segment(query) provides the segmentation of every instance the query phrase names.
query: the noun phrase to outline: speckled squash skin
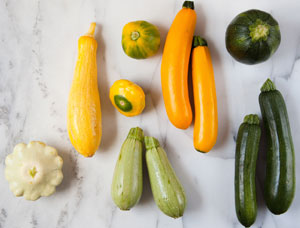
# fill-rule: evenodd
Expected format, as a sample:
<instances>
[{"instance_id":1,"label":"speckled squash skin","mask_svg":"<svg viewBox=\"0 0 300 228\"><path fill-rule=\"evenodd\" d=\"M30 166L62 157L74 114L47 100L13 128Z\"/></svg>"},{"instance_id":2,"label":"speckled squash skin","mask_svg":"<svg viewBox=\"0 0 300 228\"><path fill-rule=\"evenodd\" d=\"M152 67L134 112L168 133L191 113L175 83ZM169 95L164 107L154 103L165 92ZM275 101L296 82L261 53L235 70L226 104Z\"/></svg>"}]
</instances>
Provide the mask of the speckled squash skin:
<instances>
[{"instance_id":1,"label":"speckled squash skin","mask_svg":"<svg viewBox=\"0 0 300 228\"><path fill-rule=\"evenodd\" d=\"M102 135L101 116L100 98L98 89L97 76L97 65L96 60L97 42L94 38L94 32L96 24L92 22L89 32L85 35L80 37L78 44L78 57L73 80L69 96L67 115L67 124L70 141L79 153L86 157L92 157L100 145Z\"/></svg>"}]
</instances>

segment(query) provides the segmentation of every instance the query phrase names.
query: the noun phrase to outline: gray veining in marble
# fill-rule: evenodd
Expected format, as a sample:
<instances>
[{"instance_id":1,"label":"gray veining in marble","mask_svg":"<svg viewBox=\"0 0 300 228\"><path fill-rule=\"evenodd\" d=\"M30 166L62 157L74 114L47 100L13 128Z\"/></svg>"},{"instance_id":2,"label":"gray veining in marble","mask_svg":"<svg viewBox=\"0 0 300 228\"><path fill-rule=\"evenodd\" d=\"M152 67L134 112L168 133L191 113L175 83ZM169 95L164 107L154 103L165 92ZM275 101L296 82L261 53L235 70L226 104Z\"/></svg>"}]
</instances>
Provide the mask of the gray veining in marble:
<instances>
[{"instance_id":1,"label":"gray veining in marble","mask_svg":"<svg viewBox=\"0 0 300 228\"><path fill-rule=\"evenodd\" d=\"M126 0L105 1L101 0L54 0L50 1L38 0L0 0L0 184L1 188L0 203L0 228L75 228L79 227L124 228L179 228L210 227L229 228L242 227L236 218L234 203L234 153L237 130L244 116L249 113L260 113L258 102L259 89L268 76L273 79L286 100L294 139L297 166L296 173L300 174L300 157L298 151L300 147L300 108L299 104L300 90L300 0L254 0L250 1L220 0L195 0L195 8L198 16L196 32L207 39L213 60L218 101L219 123L218 141L214 149L208 154L197 153L193 147L193 127L183 131L172 126L167 118L161 93L160 74L161 55L166 35L171 23L182 4L182 0ZM161 213L155 205L151 192L147 174L145 174L143 195L138 205L128 212L121 212L113 203L110 196L110 188L113 171L120 147L130 128L136 126L142 127L146 134L157 137L165 149L174 168L186 191L188 203L184 217L174 220ZM66 126L66 106L77 55L77 39L84 34L93 20L97 23L96 38L98 42L97 62L103 126L103 136L101 146L92 159L84 158L75 151L69 141ZM15 143L39 140L57 148L64 161L64 179L54 195L31 202L13 196L4 177L4 161L7 154L11 153ZM239 13L250 8L257 8L271 13L279 22L283 39L278 50L270 60L259 65L247 66L234 61L226 51L224 37L227 24ZM155 57L145 60L133 60L124 54L120 43L122 27L128 22L140 19L146 20L156 25L160 31L163 45ZM272 215L266 208L262 195L265 154L261 152L258 159L257 176L258 217L252 228L297 228L300 223L300 185L298 179L295 199L289 211L281 216ZM110 87L114 81L124 77L142 86L146 94L146 108L142 115L132 118L128 118L119 114L110 103L108 96Z\"/></svg>"}]
</instances>

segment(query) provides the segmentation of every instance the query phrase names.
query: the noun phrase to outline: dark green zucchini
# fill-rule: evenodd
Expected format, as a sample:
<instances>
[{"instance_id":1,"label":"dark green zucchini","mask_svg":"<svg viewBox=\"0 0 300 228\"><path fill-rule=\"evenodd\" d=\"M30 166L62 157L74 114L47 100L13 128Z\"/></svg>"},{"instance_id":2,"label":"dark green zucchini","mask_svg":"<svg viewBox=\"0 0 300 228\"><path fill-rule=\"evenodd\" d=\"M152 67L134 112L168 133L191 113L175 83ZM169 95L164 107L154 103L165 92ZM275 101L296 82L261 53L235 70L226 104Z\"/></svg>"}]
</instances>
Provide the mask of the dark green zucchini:
<instances>
[{"instance_id":1,"label":"dark green zucchini","mask_svg":"<svg viewBox=\"0 0 300 228\"><path fill-rule=\"evenodd\" d=\"M261 88L261 92L259 96L259 102L265 128L266 128L267 142L268 147L267 154L266 176L265 185L265 199L267 206L272 213L277 214L281 214L287 211L293 200L295 192L295 164L294 149L288 115L284 99L279 91L275 87L272 81L268 79Z\"/></svg>"},{"instance_id":2,"label":"dark green zucchini","mask_svg":"<svg viewBox=\"0 0 300 228\"><path fill-rule=\"evenodd\" d=\"M256 64L264 61L274 54L277 49L279 45L281 40L281 36L279 27L278 23L271 15L266 12L254 9L241 13L235 17L229 25L226 31L226 47L229 53L238 61L247 64Z\"/></svg>"},{"instance_id":3,"label":"dark green zucchini","mask_svg":"<svg viewBox=\"0 0 300 228\"><path fill-rule=\"evenodd\" d=\"M242 225L246 227L250 227L255 221L257 213L256 190L255 180L256 164L257 156L258 152L261 133L258 116L250 114L250 115L245 116L244 121L240 126L238 133L236 144L235 167L235 204L236 212L238 219Z\"/></svg>"}]
</instances>

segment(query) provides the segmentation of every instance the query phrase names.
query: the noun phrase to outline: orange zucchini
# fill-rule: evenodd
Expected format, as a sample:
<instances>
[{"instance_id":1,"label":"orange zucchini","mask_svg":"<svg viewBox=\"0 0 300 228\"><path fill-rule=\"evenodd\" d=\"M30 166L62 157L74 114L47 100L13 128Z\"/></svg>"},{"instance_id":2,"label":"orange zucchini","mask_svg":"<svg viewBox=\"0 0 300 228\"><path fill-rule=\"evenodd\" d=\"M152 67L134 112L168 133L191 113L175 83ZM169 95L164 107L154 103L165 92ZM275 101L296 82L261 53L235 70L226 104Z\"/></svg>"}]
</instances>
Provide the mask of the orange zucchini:
<instances>
[{"instance_id":1,"label":"orange zucchini","mask_svg":"<svg viewBox=\"0 0 300 228\"><path fill-rule=\"evenodd\" d=\"M86 157L90 157L94 155L100 144L102 134L101 117L100 97L99 95L97 79L97 65L96 60L97 46L97 42L94 38L94 33L96 24L92 23L88 32L86 35L80 37L78 44L78 57L73 80L69 96L67 115L68 132L72 144L78 152Z\"/></svg>"},{"instance_id":2,"label":"orange zucchini","mask_svg":"<svg viewBox=\"0 0 300 228\"><path fill-rule=\"evenodd\" d=\"M192 121L193 116L189 99L188 86L188 69L193 37L196 23L196 14L194 10L194 5L192 1L185 1L182 8L176 16L171 26L167 36L164 48L161 66L161 79L162 89L166 111L169 119L174 126L181 129L185 129L188 128Z\"/></svg>"},{"instance_id":3,"label":"orange zucchini","mask_svg":"<svg viewBox=\"0 0 300 228\"><path fill-rule=\"evenodd\" d=\"M217 102L215 85L213 69L210 53L205 40L198 36L195 36L193 41L192 60L192 76L194 95L195 112L194 135L193 142L194 140L194 146L197 151L204 152L209 152L215 144L217 139L218 125L217 106Z\"/></svg>"}]
</instances>

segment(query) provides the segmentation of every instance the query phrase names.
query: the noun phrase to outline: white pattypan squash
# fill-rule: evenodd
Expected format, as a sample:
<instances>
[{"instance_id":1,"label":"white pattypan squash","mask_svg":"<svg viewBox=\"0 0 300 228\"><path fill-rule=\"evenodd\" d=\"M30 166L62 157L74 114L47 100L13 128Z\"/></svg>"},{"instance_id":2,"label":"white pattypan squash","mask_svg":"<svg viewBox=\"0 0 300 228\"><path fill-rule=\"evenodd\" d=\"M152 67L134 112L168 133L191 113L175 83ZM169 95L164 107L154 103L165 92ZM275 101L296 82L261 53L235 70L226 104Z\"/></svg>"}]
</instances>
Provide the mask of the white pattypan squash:
<instances>
[{"instance_id":1,"label":"white pattypan squash","mask_svg":"<svg viewBox=\"0 0 300 228\"><path fill-rule=\"evenodd\" d=\"M58 185L62 182L63 176L62 170L63 162L62 158L57 153L55 148L48 146L41 142L33 141L28 144L21 143L16 145L12 153L7 156L5 162L6 167L5 170L5 176L10 186L11 191L13 192L15 196L24 196L25 199L30 200L36 200L42 196L48 196L54 193L57 185Z\"/></svg>"}]
</instances>

